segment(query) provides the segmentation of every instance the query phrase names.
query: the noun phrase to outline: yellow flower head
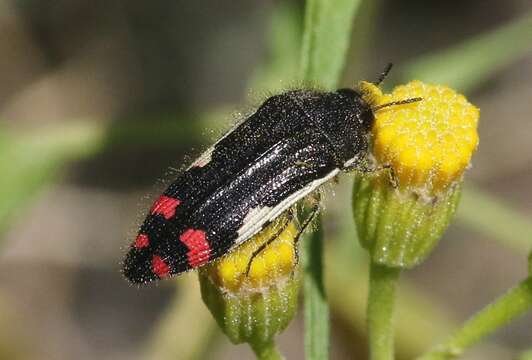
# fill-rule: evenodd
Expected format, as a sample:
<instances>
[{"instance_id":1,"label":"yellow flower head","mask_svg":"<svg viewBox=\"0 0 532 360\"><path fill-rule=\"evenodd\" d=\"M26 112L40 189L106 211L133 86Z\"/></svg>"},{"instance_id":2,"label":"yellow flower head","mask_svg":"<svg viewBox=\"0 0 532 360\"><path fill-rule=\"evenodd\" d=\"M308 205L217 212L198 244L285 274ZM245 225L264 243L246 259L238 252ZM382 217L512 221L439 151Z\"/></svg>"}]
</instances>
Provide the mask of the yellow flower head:
<instances>
[{"instance_id":1,"label":"yellow flower head","mask_svg":"<svg viewBox=\"0 0 532 360\"><path fill-rule=\"evenodd\" d=\"M222 258L200 269L199 276L203 300L215 318L220 327L234 344L246 342L253 348L260 349L262 345L270 343L277 334L284 330L294 316L298 301L300 283L294 239L298 232L294 222L286 223L287 219L282 216L265 229Z\"/></svg>"},{"instance_id":2,"label":"yellow flower head","mask_svg":"<svg viewBox=\"0 0 532 360\"><path fill-rule=\"evenodd\" d=\"M294 238L297 233L296 227L292 221L274 240L251 260L253 253L279 231L280 227L285 225L286 219L283 217L232 252L208 267L209 275L217 285L229 292L234 292L250 290L254 291L266 288L275 284L292 275L297 261L294 244Z\"/></svg>"},{"instance_id":3,"label":"yellow flower head","mask_svg":"<svg viewBox=\"0 0 532 360\"><path fill-rule=\"evenodd\" d=\"M376 85L365 82L360 84L363 99L374 109L375 121L372 129L373 141L372 153L377 164L391 166L399 187L390 186L388 174L379 171L371 176L358 176L355 181L353 195L353 211L361 244L369 251L372 261L385 266L405 269L414 267L423 261L437 244L450 222L457 208L460 196L462 175L469 163L478 143L477 127L479 111L462 96L446 86L425 84L419 81L413 81L408 84L396 87L391 94L383 94ZM420 100L406 103L410 99Z\"/></svg>"},{"instance_id":4,"label":"yellow flower head","mask_svg":"<svg viewBox=\"0 0 532 360\"><path fill-rule=\"evenodd\" d=\"M374 139L373 153L378 163L391 165L401 187L416 187L436 192L446 189L450 184L459 179L469 163L478 143L477 127L480 110L468 102L464 96L445 86L425 84L420 81L413 81L408 84L396 87L391 94L383 94L375 85L365 82L360 85L364 99L374 106L396 101L421 97L422 101L404 105L385 107L375 112L376 119L372 131Z\"/></svg>"}]
</instances>

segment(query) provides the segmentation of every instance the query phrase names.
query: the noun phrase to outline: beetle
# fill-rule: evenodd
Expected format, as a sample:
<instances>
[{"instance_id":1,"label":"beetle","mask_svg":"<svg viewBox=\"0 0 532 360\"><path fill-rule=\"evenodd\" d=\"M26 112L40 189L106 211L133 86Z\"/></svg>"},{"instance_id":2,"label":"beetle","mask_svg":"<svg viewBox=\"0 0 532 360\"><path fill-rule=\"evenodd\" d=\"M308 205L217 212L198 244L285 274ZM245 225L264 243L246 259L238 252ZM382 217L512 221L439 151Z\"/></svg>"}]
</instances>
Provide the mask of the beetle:
<instances>
[{"instance_id":1,"label":"beetle","mask_svg":"<svg viewBox=\"0 0 532 360\"><path fill-rule=\"evenodd\" d=\"M124 260L123 273L130 282L141 284L175 275L201 266L233 250L283 214L293 214L294 205L317 190L322 185L342 171L363 170L368 156L369 136L375 117L374 112L386 106L403 104L421 100L415 98L372 107L362 96L360 91L345 88L330 92L304 89L292 90L270 97L250 116L225 135L206 151L164 191L151 208ZM319 203L300 228L301 234L319 209ZM374 84L379 85L391 68L391 63Z\"/></svg>"}]
</instances>

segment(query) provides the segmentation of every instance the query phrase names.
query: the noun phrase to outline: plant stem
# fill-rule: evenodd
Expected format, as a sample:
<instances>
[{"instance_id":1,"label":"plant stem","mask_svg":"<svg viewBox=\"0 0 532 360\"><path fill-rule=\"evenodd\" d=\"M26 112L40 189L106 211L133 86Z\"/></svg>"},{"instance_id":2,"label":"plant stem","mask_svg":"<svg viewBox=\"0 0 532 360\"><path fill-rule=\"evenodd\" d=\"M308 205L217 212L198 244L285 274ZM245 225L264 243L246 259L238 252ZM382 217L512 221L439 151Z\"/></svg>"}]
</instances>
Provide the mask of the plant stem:
<instances>
[{"instance_id":1,"label":"plant stem","mask_svg":"<svg viewBox=\"0 0 532 360\"><path fill-rule=\"evenodd\" d=\"M470 319L445 342L432 348L432 349L418 359L421 360L431 360L452 359L462 354L464 350L486 336L523 314L532 307L532 277L529 277L510 290L498 299L484 308Z\"/></svg>"},{"instance_id":2,"label":"plant stem","mask_svg":"<svg viewBox=\"0 0 532 360\"><path fill-rule=\"evenodd\" d=\"M307 0L305 5L304 28L302 42L299 79L304 82L319 86L326 89L335 89L345 62L345 57L349 44L353 19L361 0ZM323 283L322 267L323 255L323 235L319 227L317 232L309 239L303 243L302 259L304 271L304 283L305 343L305 354L307 360L328 360L329 346L329 309L326 299ZM320 217L315 223L320 224Z\"/></svg>"},{"instance_id":3,"label":"plant stem","mask_svg":"<svg viewBox=\"0 0 532 360\"><path fill-rule=\"evenodd\" d=\"M250 344L258 360L283 360L284 358L277 349L273 340L267 343L263 343L259 345Z\"/></svg>"},{"instance_id":4,"label":"plant stem","mask_svg":"<svg viewBox=\"0 0 532 360\"><path fill-rule=\"evenodd\" d=\"M395 294L396 283L400 273L400 269L391 268L373 263L370 264L370 273L368 302L367 309L368 323L367 321L370 360L394 360L394 328L393 324L394 316Z\"/></svg>"},{"instance_id":5,"label":"plant stem","mask_svg":"<svg viewBox=\"0 0 532 360\"><path fill-rule=\"evenodd\" d=\"M304 292L305 306L304 310L305 330L305 351L306 359L328 359L329 347L329 309L323 283L323 233L320 225L308 240L301 245L304 247L302 254L302 260L304 272ZM317 223L321 224L321 217L318 215Z\"/></svg>"}]
</instances>

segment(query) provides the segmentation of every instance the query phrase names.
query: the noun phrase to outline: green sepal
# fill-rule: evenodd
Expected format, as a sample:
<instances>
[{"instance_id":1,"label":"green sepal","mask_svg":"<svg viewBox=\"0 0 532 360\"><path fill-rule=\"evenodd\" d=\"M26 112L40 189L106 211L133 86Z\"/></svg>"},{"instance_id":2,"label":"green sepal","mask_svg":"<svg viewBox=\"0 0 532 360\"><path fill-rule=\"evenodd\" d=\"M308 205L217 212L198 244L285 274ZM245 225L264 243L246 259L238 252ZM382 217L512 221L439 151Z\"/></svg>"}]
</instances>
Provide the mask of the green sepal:
<instances>
[{"instance_id":1,"label":"green sepal","mask_svg":"<svg viewBox=\"0 0 532 360\"><path fill-rule=\"evenodd\" d=\"M271 287L254 291L247 290L235 293L225 291L214 284L209 277L206 271L200 271L199 276L202 299L216 320L221 329L233 344L248 343L255 349L271 344L274 337L285 329L294 316L297 307L299 290L301 281L297 271L290 277Z\"/></svg>"},{"instance_id":2,"label":"green sepal","mask_svg":"<svg viewBox=\"0 0 532 360\"><path fill-rule=\"evenodd\" d=\"M439 240L448 226L456 210L459 201L461 190L461 183L454 184L445 191L435 195L430 195L421 194L410 188L394 188L385 177L381 176L358 177L355 181L353 195L353 210L358 233L361 245L369 251L373 262L386 266L404 269L412 268L420 263L428 256Z\"/></svg>"}]
</instances>

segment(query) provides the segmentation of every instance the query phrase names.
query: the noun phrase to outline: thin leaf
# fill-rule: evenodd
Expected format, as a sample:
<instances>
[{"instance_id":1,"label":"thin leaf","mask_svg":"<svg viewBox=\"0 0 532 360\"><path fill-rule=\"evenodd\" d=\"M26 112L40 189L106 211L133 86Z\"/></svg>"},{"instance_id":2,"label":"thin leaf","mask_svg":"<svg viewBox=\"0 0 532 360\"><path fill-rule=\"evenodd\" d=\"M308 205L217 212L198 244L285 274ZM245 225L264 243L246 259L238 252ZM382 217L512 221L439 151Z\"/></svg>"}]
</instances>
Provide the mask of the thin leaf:
<instances>
[{"instance_id":1,"label":"thin leaf","mask_svg":"<svg viewBox=\"0 0 532 360\"><path fill-rule=\"evenodd\" d=\"M532 308L532 278L528 278L506 292L493 302L489 304L474 315L469 319L460 327L446 340L442 343L435 346L419 358L419 360L440 360L453 359L462 355L464 351L484 338L524 314Z\"/></svg>"},{"instance_id":2,"label":"thin leaf","mask_svg":"<svg viewBox=\"0 0 532 360\"><path fill-rule=\"evenodd\" d=\"M67 126L60 129L42 130L37 134L32 134L22 137L18 137L6 135L5 143L0 150L0 173L4 174L0 179L0 232L4 231L20 210L26 206L35 198L36 194L54 179L62 165L68 161L92 154L103 145L103 135L102 128L92 124L84 123L80 123Z\"/></svg>"},{"instance_id":3,"label":"thin leaf","mask_svg":"<svg viewBox=\"0 0 532 360\"><path fill-rule=\"evenodd\" d=\"M463 193L460 206L457 211L457 219L468 226L489 238L495 239L521 253L527 254L532 248L532 222L529 217L525 217L517 211L513 209L503 201L495 196L491 195L472 186L468 186Z\"/></svg>"},{"instance_id":4,"label":"thin leaf","mask_svg":"<svg viewBox=\"0 0 532 360\"><path fill-rule=\"evenodd\" d=\"M0 133L0 174L8 174L0 178L0 234L5 230L23 209L31 204L43 190L55 180L66 164L91 156L109 147L118 146L155 146L170 145L174 146L176 142L198 142L207 140L205 136L200 136L202 128L219 129L225 126L225 122L220 120L226 118L227 110L222 109L197 116L188 115L193 121L176 122L175 119L186 117L173 115L174 121L159 121L149 122L129 121L127 125L108 129L96 121L73 122L50 128L44 128L28 134Z\"/></svg>"},{"instance_id":5,"label":"thin leaf","mask_svg":"<svg viewBox=\"0 0 532 360\"><path fill-rule=\"evenodd\" d=\"M415 78L428 82L446 84L463 92L469 92L509 64L528 53L532 48L532 12L522 18L490 32L476 36L451 48L429 54L421 57L402 67L402 78L405 82Z\"/></svg>"},{"instance_id":6,"label":"thin leaf","mask_svg":"<svg viewBox=\"0 0 532 360\"><path fill-rule=\"evenodd\" d=\"M351 29L356 11L361 3L361 0L339 0L335 1L325 0L308 0L306 4L302 52L300 68L300 76L303 81L314 83L327 89L332 89L336 87L345 63L345 58L350 41Z\"/></svg>"}]
</instances>

